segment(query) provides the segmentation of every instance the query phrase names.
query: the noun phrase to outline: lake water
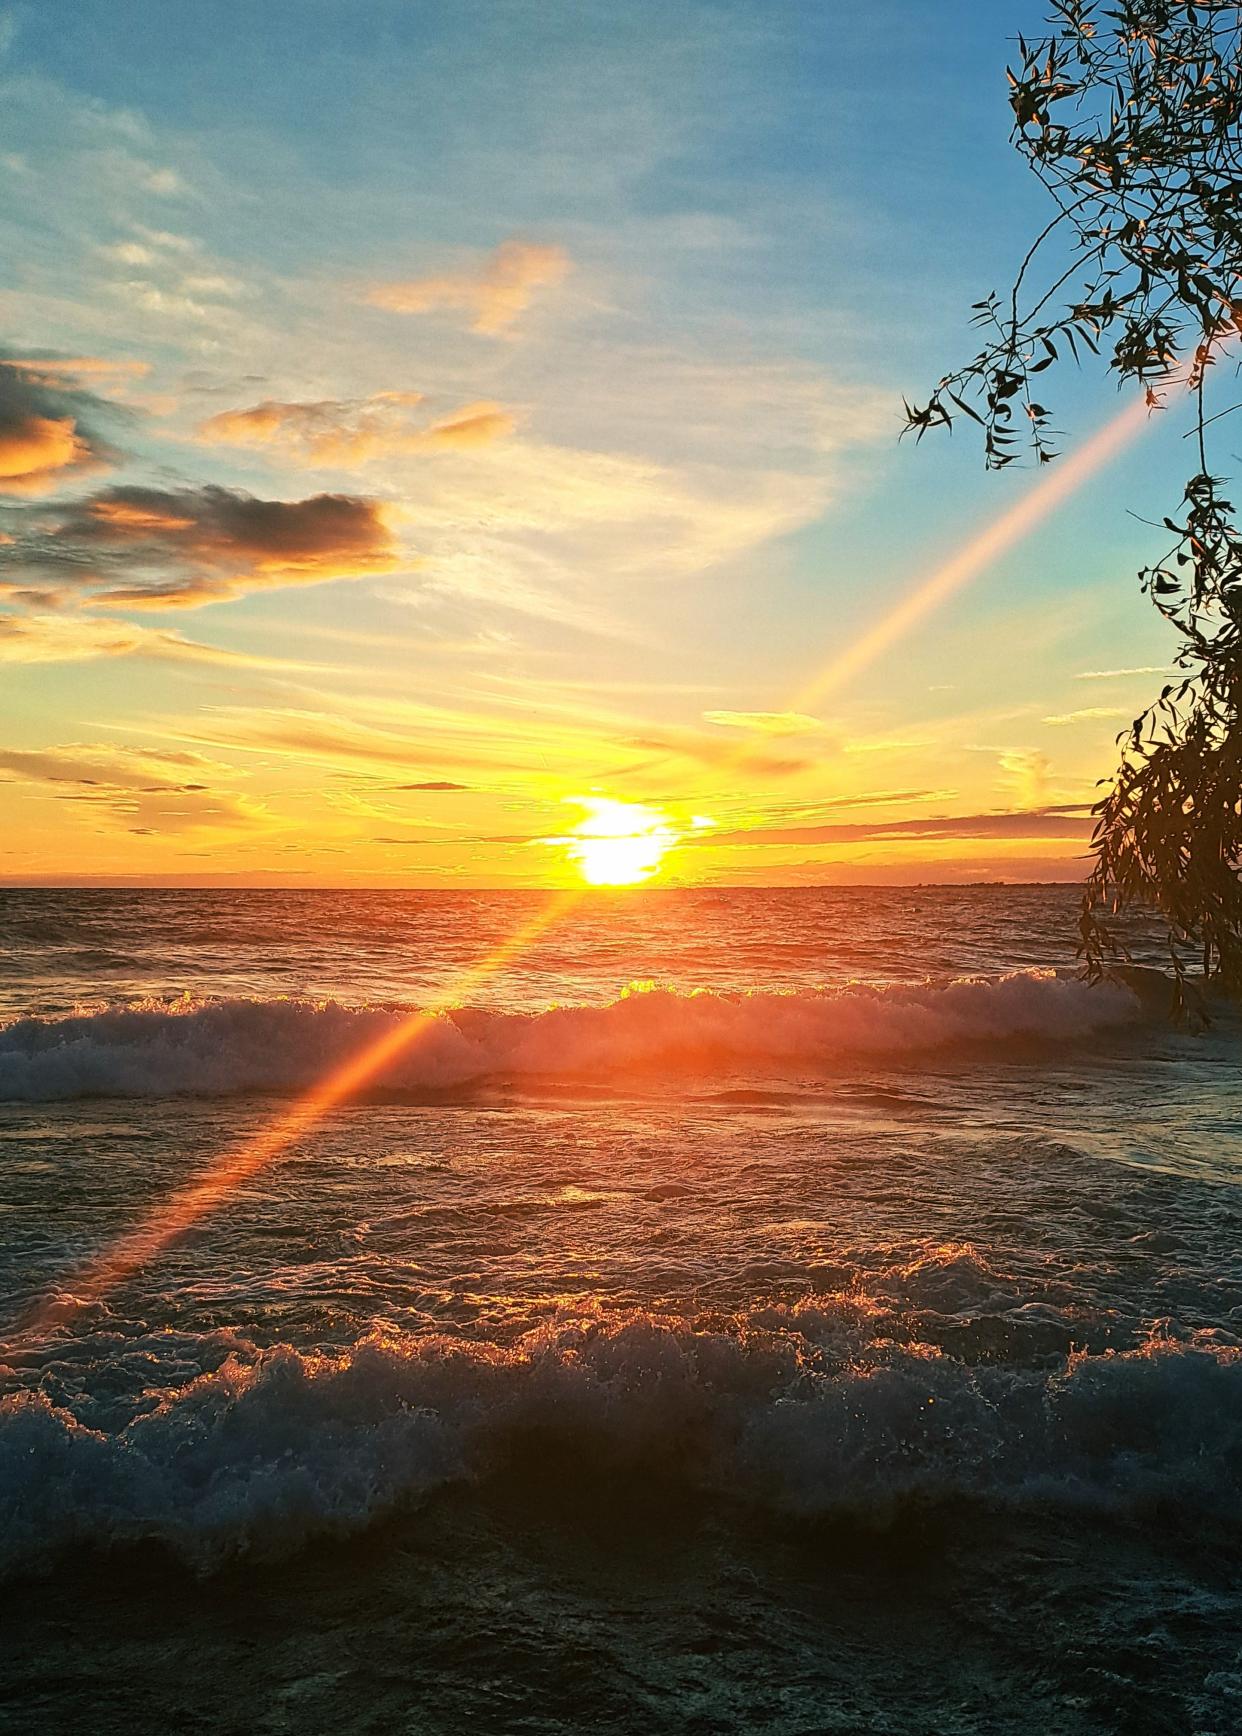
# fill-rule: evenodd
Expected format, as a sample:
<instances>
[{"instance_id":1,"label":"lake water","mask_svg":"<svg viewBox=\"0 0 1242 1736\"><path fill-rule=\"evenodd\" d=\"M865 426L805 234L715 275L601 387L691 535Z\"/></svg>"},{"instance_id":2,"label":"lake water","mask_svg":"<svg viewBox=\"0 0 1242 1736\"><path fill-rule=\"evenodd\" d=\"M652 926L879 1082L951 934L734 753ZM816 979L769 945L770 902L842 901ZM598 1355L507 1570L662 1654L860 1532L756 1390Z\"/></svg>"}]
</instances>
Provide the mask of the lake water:
<instances>
[{"instance_id":1,"label":"lake water","mask_svg":"<svg viewBox=\"0 0 1242 1736\"><path fill-rule=\"evenodd\" d=\"M1222 1012L1204 1035L1173 1029L1126 987L1090 988L1073 978L1074 891L1061 888L594 893L573 903L495 970L473 971L537 918L547 895L368 892L0 892L0 1730L890 1732L1236 1733L1242 1723L1242 1096L1235 1020ZM352 1094L293 1126L303 1095L426 1006L445 1005ZM161 1225L143 1260L116 1259L137 1224ZM291 1127L266 1162L235 1161ZM1158 964L1152 936L1135 934L1135 957ZM195 1185L224 1174L206 1210Z\"/></svg>"}]
</instances>

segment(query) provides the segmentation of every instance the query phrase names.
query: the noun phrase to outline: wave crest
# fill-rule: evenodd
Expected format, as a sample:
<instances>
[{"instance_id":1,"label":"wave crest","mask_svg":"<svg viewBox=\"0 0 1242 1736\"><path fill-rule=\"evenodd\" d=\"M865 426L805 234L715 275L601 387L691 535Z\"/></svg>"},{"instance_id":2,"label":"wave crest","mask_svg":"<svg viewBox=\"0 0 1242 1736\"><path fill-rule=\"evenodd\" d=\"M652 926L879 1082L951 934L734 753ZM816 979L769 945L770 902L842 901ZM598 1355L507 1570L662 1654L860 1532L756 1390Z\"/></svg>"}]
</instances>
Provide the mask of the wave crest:
<instances>
[{"instance_id":1,"label":"wave crest","mask_svg":"<svg viewBox=\"0 0 1242 1736\"><path fill-rule=\"evenodd\" d=\"M219 1368L181 1387L147 1392L144 1412L113 1432L90 1428L37 1391L0 1401L0 1562L9 1569L50 1562L69 1548L155 1540L203 1567L244 1550L284 1554L314 1536L355 1531L446 1486L539 1462L559 1443L576 1475L678 1475L702 1490L787 1515L835 1515L886 1523L910 1506L965 1499L1001 1506L1068 1506L1119 1514L1156 1502L1220 1523L1242 1517L1242 1352L1210 1337L1180 1344L1154 1339L1137 1350L1073 1356L1050 1370L965 1364L924 1347L862 1346L838 1312L811 1303L761 1312L714 1328L646 1313L580 1315L551 1322L510 1347L441 1338L371 1336L336 1356L243 1346Z\"/></svg>"},{"instance_id":2,"label":"wave crest","mask_svg":"<svg viewBox=\"0 0 1242 1736\"><path fill-rule=\"evenodd\" d=\"M726 993L633 986L609 1006L565 1005L530 1014L467 1008L438 1016L374 1079L376 1088L413 1091L445 1089L500 1077L564 1078L615 1071L801 1064L826 1067L852 1056L897 1056L958 1046L1081 1041L1140 1019L1140 999L1118 985L1092 986L1052 971L1022 971L994 979L963 979L943 985L850 986L826 991ZM50 1018L23 1018L0 1026L0 1100L43 1101L88 1096L224 1095L301 1090L412 1015L408 1007L358 1007L296 999L184 1000Z\"/></svg>"}]
</instances>

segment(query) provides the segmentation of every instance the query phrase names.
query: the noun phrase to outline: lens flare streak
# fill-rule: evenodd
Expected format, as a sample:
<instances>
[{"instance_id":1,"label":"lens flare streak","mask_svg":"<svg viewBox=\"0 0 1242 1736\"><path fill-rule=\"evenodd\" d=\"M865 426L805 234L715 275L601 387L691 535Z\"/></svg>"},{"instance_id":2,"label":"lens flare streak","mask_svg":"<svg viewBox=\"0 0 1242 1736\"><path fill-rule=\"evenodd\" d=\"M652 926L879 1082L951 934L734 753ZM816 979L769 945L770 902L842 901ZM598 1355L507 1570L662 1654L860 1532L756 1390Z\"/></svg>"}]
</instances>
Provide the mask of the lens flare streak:
<instances>
[{"instance_id":1,"label":"lens flare streak","mask_svg":"<svg viewBox=\"0 0 1242 1736\"><path fill-rule=\"evenodd\" d=\"M1102 427L1074 454L1053 464L1025 494L966 542L904 596L875 626L830 660L790 701L790 710L806 710L864 670L914 626L1022 540L1141 432L1151 416L1145 396L1138 396Z\"/></svg>"},{"instance_id":2,"label":"lens flare streak","mask_svg":"<svg viewBox=\"0 0 1242 1736\"><path fill-rule=\"evenodd\" d=\"M284 1154L332 1110L374 1081L393 1060L412 1049L446 1012L459 1005L478 986L526 950L583 895L577 890L559 892L483 958L467 969L430 1003L379 1037L306 1092L291 1107L253 1137L225 1153L200 1176L172 1194L89 1265L63 1281L71 1296L70 1313L99 1300L163 1251L183 1233L219 1207L235 1189ZM21 1338L38 1337L66 1313L66 1300L62 1293L43 1298L20 1329ZM19 1347L9 1342L8 1353Z\"/></svg>"}]
</instances>

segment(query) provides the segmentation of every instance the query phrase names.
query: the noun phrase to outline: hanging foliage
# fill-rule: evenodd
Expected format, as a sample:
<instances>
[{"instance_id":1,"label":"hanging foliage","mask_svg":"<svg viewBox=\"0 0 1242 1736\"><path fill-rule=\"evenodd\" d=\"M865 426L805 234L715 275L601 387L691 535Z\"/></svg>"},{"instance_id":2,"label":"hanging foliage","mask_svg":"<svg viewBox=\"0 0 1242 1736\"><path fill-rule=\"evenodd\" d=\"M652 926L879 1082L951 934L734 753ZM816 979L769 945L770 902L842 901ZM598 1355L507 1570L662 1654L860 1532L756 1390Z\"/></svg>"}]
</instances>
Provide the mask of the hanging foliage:
<instances>
[{"instance_id":1,"label":"hanging foliage","mask_svg":"<svg viewBox=\"0 0 1242 1736\"><path fill-rule=\"evenodd\" d=\"M973 308L983 347L970 363L941 380L926 403L906 406L909 430L918 438L963 416L981 429L986 465L1001 470L1028 452L1042 465L1058 456L1043 377L1065 362L1099 357L1118 380L1143 389L1151 410L1188 393L1194 408L1194 472L1164 523L1172 540L1166 555L1139 575L1144 589L1179 638L1174 662L1181 672L1119 738L1120 764L1094 808L1093 862L1080 919L1080 952L1089 976L1105 975L1124 954L1123 917L1153 907L1164 919L1180 1006L1191 1007L1196 974L1242 992L1242 737L1242 541L1224 477L1213 473L1208 447L1226 410L1209 415L1205 388L1219 364L1236 370L1242 323L1242 7L1219 0L1127 0L1108 6L1083 0L1056 0L1044 39L1018 42L1017 65L1008 71L1015 146L1047 190L1056 209L1022 260L1007 295L991 294Z\"/></svg>"}]
</instances>

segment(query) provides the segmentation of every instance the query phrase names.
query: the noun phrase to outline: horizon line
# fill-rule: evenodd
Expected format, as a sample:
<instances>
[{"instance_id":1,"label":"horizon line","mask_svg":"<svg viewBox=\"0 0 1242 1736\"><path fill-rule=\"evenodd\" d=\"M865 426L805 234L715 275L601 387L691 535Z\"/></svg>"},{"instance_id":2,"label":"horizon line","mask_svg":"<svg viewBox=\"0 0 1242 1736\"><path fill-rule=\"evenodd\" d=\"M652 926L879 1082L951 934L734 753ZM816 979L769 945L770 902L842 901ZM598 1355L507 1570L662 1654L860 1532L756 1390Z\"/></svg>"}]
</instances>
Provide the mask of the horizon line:
<instances>
[{"instance_id":1,"label":"horizon line","mask_svg":"<svg viewBox=\"0 0 1242 1736\"><path fill-rule=\"evenodd\" d=\"M122 876L89 880L50 879L26 881L0 879L0 892L113 890L222 892L229 891L303 892L308 891L358 892L457 893L471 892L536 894L572 890L540 884L521 885L487 884L450 886L365 883L274 884L263 882L186 883L132 879ZM1063 879L994 879L903 881L643 883L613 886L583 886L583 895L605 898L655 892L882 890L887 891L931 889L959 890L1081 886L1086 875Z\"/></svg>"}]
</instances>

